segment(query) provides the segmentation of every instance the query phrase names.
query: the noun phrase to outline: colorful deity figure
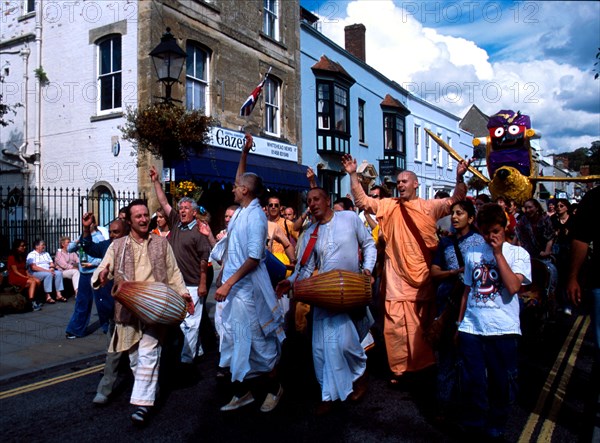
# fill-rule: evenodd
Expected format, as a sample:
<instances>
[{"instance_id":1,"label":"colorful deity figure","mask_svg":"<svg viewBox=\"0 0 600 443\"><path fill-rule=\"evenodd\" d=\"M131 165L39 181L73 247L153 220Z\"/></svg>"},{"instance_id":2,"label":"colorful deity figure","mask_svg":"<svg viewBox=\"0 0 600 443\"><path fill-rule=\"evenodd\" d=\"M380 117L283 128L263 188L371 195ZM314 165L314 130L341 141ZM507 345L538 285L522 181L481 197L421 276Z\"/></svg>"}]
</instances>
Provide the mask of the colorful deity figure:
<instances>
[{"instance_id":1,"label":"colorful deity figure","mask_svg":"<svg viewBox=\"0 0 600 443\"><path fill-rule=\"evenodd\" d=\"M489 140L487 152L487 164L490 177L493 177L496 171L503 166L515 167L522 175L528 176L532 175L532 171L531 146L529 140L534 133L533 131L528 131L531 127L530 117L511 110L502 110L490 117L487 126L489 133Z\"/></svg>"}]
</instances>

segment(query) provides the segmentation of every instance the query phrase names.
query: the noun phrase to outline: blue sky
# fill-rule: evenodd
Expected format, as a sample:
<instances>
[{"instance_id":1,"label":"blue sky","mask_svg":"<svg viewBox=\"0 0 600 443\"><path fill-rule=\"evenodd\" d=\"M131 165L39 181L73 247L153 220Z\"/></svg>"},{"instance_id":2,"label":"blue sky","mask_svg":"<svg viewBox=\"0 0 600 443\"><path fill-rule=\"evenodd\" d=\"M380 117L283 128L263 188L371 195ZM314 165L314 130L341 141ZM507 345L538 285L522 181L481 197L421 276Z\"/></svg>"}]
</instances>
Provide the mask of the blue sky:
<instances>
[{"instance_id":1,"label":"blue sky","mask_svg":"<svg viewBox=\"0 0 600 443\"><path fill-rule=\"evenodd\" d=\"M326 1L322 0L302 0L300 4L322 18L322 32L343 47L343 28L349 24L362 23L366 26L367 63L412 92L461 117L473 103L489 115L503 108L519 110L531 116L533 126L544 134L541 143L545 155L590 146L591 142L600 139L600 80L594 80L595 55L600 45L600 2L415 1L369 0Z\"/></svg>"}]
</instances>

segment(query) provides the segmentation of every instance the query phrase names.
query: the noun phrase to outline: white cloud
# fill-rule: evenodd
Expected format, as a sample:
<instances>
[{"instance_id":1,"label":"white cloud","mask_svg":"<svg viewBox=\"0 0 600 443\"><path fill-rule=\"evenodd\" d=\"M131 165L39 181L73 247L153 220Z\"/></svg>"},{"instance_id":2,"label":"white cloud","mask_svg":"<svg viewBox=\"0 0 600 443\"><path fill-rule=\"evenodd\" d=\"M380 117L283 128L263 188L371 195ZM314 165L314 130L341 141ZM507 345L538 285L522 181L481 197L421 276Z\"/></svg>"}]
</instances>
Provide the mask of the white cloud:
<instances>
[{"instance_id":1,"label":"white cloud","mask_svg":"<svg viewBox=\"0 0 600 443\"><path fill-rule=\"evenodd\" d=\"M574 2L524 2L517 4L496 3L502 7L497 10L467 10L464 5L480 3L463 3L463 9L445 10L449 4L431 2L426 6L419 2L398 2L404 9L387 0L358 0L339 4L346 7L335 19L323 21L323 33L343 47L345 26L361 22L366 28L366 49L367 63L416 94L424 96L431 102L461 117L473 103L489 115L501 109L519 110L530 115L534 126L544 134L541 143L545 154L576 149L600 138L600 81L594 79L590 69L598 42L599 5ZM590 49L589 65L579 65ZM436 12L435 5L442 9Z\"/></svg>"}]
</instances>

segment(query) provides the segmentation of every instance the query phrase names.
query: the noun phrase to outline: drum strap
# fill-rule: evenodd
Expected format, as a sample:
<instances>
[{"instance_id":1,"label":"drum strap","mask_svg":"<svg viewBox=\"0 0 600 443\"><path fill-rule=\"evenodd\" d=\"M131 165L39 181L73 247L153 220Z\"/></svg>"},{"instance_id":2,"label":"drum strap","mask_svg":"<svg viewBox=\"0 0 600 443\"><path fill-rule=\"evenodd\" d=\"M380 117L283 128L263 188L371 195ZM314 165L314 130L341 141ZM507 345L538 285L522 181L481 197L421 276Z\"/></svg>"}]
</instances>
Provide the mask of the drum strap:
<instances>
[{"instance_id":1,"label":"drum strap","mask_svg":"<svg viewBox=\"0 0 600 443\"><path fill-rule=\"evenodd\" d=\"M314 231L313 232L310 236L310 238L304 251L300 264L301 266L305 266L309 259L315 246L318 234L318 232L320 224L317 224Z\"/></svg>"}]
</instances>

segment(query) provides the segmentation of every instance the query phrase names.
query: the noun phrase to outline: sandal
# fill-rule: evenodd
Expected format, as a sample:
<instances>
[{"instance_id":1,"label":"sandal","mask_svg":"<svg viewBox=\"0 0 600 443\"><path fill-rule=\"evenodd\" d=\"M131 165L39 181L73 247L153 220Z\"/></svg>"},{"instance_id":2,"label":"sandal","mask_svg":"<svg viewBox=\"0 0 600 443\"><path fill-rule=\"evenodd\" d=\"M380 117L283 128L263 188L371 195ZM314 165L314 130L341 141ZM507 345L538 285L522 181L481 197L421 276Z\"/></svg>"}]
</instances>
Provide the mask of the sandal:
<instances>
[{"instance_id":1,"label":"sandal","mask_svg":"<svg viewBox=\"0 0 600 443\"><path fill-rule=\"evenodd\" d=\"M50 304L54 304L55 302L55 300L49 295L47 295L46 299L46 303Z\"/></svg>"},{"instance_id":2,"label":"sandal","mask_svg":"<svg viewBox=\"0 0 600 443\"><path fill-rule=\"evenodd\" d=\"M56 300L57 301L63 302L67 302L68 301L67 298L66 298L61 295L57 295Z\"/></svg>"}]
</instances>

